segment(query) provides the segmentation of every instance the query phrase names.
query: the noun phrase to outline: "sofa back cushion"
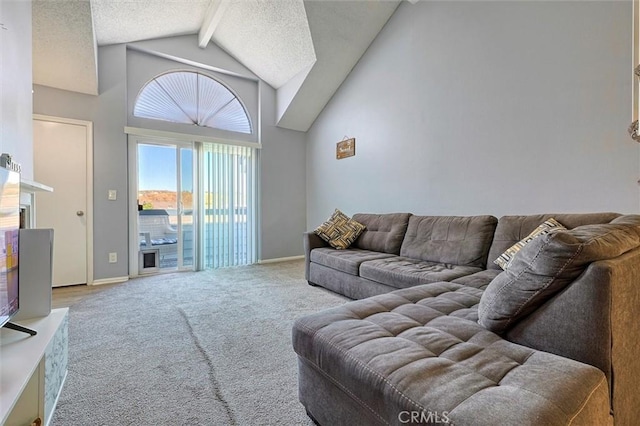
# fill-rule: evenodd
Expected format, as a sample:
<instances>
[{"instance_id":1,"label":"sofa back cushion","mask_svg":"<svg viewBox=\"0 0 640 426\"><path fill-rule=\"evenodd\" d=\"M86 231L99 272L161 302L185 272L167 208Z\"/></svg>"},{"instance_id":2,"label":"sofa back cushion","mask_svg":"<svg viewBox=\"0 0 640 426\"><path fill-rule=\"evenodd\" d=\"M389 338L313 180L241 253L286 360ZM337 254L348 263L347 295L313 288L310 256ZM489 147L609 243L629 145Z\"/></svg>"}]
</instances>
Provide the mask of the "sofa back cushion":
<instances>
[{"instance_id":1,"label":"sofa back cushion","mask_svg":"<svg viewBox=\"0 0 640 426\"><path fill-rule=\"evenodd\" d=\"M366 226L365 230L354 243L353 247L385 253L399 255L401 245L409 222L410 213L372 214L359 213L352 216L352 219Z\"/></svg>"},{"instance_id":2,"label":"sofa back cushion","mask_svg":"<svg viewBox=\"0 0 640 426\"><path fill-rule=\"evenodd\" d=\"M569 230L561 230L538 237L521 249L514 257L508 269L493 279L483 294L478 307L479 322L486 328L497 333L502 333L522 318L530 314L577 278L591 262L615 258L640 246L640 214L618 217L607 224L597 224L579 226Z\"/></svg>"},{"instance_id":3,"label":"sofa back cushion","mask_svg":"<svg viewBox=\"0 0 640 426\"><path fill-rule=\"evenodd\" d=\"M411 216L406 234L400 252L401 256L428 261L458 265L486 268L487 254L491 244L497 222L496 217L485 215L487 216Z\"/></svg>"},{"instance_id":4,"label":"sofa back cushion","mask_svg":"<svg viewBox=\"0 0 640 426\"><path fill-rule=\"evenodd\" d=\"M499 257L510 247L527 236L542 223L548 219L553 218L569 229L590 224L599 224L608 223L621 215L617 213L588 213L580 214L554 214L520 215L504 216L499 219L491 247L489 251L487 269L502 269L493 262Z\"/></svg>"}]
</instances>

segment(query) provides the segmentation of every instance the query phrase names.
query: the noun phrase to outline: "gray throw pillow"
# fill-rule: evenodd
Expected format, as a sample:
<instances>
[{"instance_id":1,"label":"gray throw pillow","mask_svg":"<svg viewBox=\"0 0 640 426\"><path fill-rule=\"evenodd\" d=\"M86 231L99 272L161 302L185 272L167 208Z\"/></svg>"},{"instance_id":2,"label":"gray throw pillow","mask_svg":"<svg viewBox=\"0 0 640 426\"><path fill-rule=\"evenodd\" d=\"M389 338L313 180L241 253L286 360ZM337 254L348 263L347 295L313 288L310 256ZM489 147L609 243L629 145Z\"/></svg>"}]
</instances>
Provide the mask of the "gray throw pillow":
<instances>
[{"instance_id":1,"label":"gray throw pillow","mask_svg":"<svg viewBox=\"0 0 640 426\"><path fill-rule=\"evenodd\" d=\"M520 319L528 315L577 278L591 262L616 257L632 249L640 246L640 215L629 215L616 218L610 224L587 225L543 235L533 240L519 251L514 257L508 269L497 276L489 285L481 297L478 310L479 323L490 330L501 334Z\"/></svg>"}]
</instances>

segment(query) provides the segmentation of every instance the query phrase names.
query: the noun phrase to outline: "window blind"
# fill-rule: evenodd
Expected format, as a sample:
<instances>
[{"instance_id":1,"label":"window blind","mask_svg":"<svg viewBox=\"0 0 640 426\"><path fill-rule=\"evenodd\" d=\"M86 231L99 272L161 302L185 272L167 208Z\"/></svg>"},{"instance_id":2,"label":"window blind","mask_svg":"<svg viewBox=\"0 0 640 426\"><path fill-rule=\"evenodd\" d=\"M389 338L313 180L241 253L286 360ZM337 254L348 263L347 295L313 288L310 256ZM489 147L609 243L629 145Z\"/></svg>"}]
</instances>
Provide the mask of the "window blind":
<instances>
[{"instance_id":1,"label":"window blind","mask_svg":"<svg viewBox=\"0 0 640 426\"><path fill-rule=\"evenodd\" d=\"M255 188L256 148L210 143L204 143L203 148L203 169L204 241L204 268L215 268L251 264L256 262L256 193Z\"/></svg>"}]
</instances>

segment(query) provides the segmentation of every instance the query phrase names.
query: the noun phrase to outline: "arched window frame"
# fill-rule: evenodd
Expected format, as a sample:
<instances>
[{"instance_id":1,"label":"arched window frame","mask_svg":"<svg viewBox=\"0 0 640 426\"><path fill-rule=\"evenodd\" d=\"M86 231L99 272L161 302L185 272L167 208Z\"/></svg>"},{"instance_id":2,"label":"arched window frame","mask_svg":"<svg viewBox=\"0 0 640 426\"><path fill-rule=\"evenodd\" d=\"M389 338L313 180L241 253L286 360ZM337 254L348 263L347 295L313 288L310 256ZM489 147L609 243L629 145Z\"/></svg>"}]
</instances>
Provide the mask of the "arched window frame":
<instances>
[{"instance_id":1,"label":"arched window frame","mask_svg":"<svg viewBox=\"0 0 640 426\"><path fill-rule=\"evenodd\" d=\"M254 127L248 110L244 102L232 88L224 82L204 72L188 69L175 69L166 71L157 75L150 79L142 86L137 95L134 103L132 113L134 117L155 120L172 123L185 124L191 124L203 128L207 128L232 132L237 133L250 135L254 134ZM185 109L186 107L168 93L158 80L169 75L182 73L195 74L197 83L200 77L210 80L229 93L233 97L227 102L212 115L210 115L209 119L213 118L228 105L235 101L239 104L246 120L247 131L235 130L231 128L203 125L194 120ZM141 97L154 81L165 91L165 93L177 108L181 110L184 115L190 119L190 122L172 119L169 114L163 118L159 113L157 116L151 116L137 115L136 111ZM199 86L196 90L197 101L199 104Z\"/></svg>"}]
</instances>

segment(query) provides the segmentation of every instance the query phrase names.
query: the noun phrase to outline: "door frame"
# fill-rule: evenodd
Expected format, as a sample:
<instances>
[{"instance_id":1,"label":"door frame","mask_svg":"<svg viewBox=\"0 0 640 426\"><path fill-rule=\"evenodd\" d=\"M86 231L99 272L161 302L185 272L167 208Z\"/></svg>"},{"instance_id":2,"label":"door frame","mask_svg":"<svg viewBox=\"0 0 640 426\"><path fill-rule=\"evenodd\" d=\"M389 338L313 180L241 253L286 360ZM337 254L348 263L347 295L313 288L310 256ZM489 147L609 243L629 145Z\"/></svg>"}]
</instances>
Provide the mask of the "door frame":
<instances>
[{"instance_id":1,"label":"door frame","mask_svg":"<svg viewBox=\"0 0 640 426\"><path fill-rule=\"evenodd\" d=\"M128 164L129 188L129 278L140 276L139 268L138 217L138 144L165 146L170 145L180 148L189 147L193 149L194 162L193 175L194 173L193 192L194 205L193 210L193 265L189 267L178 267L165 271L169 273L179 271L195 271L200 269L199 228L199 221L195 213L200 211L198 193L199 189L199 171L196 160L199 156L198 151L198 143L192 140L167 138L155 136L146 136L134 134L128 134ZM183 256L183 237L179 235L177 248L179 256ZM177 172L180 173L180 164L177 164Z\"/></svg>"},{"instance_id":2,"label":"door frame","mask_svg":"<svg viewBox=\"0 0 640 426\"><path fill-rule=\"evenodd\" d=\"M86 208L85 214L87 227L86 234L86 245L87 285L92 285L94 281L94 250L93 197L93 123L89 121L58 117L39 114L32 114L32 121L42 121L81 126L86 128ZM32 208L31 215L35 218L37 206L37 194ZM55 233L54 235L54 251L55 249Z\"/></svg>"}]
</instances>

